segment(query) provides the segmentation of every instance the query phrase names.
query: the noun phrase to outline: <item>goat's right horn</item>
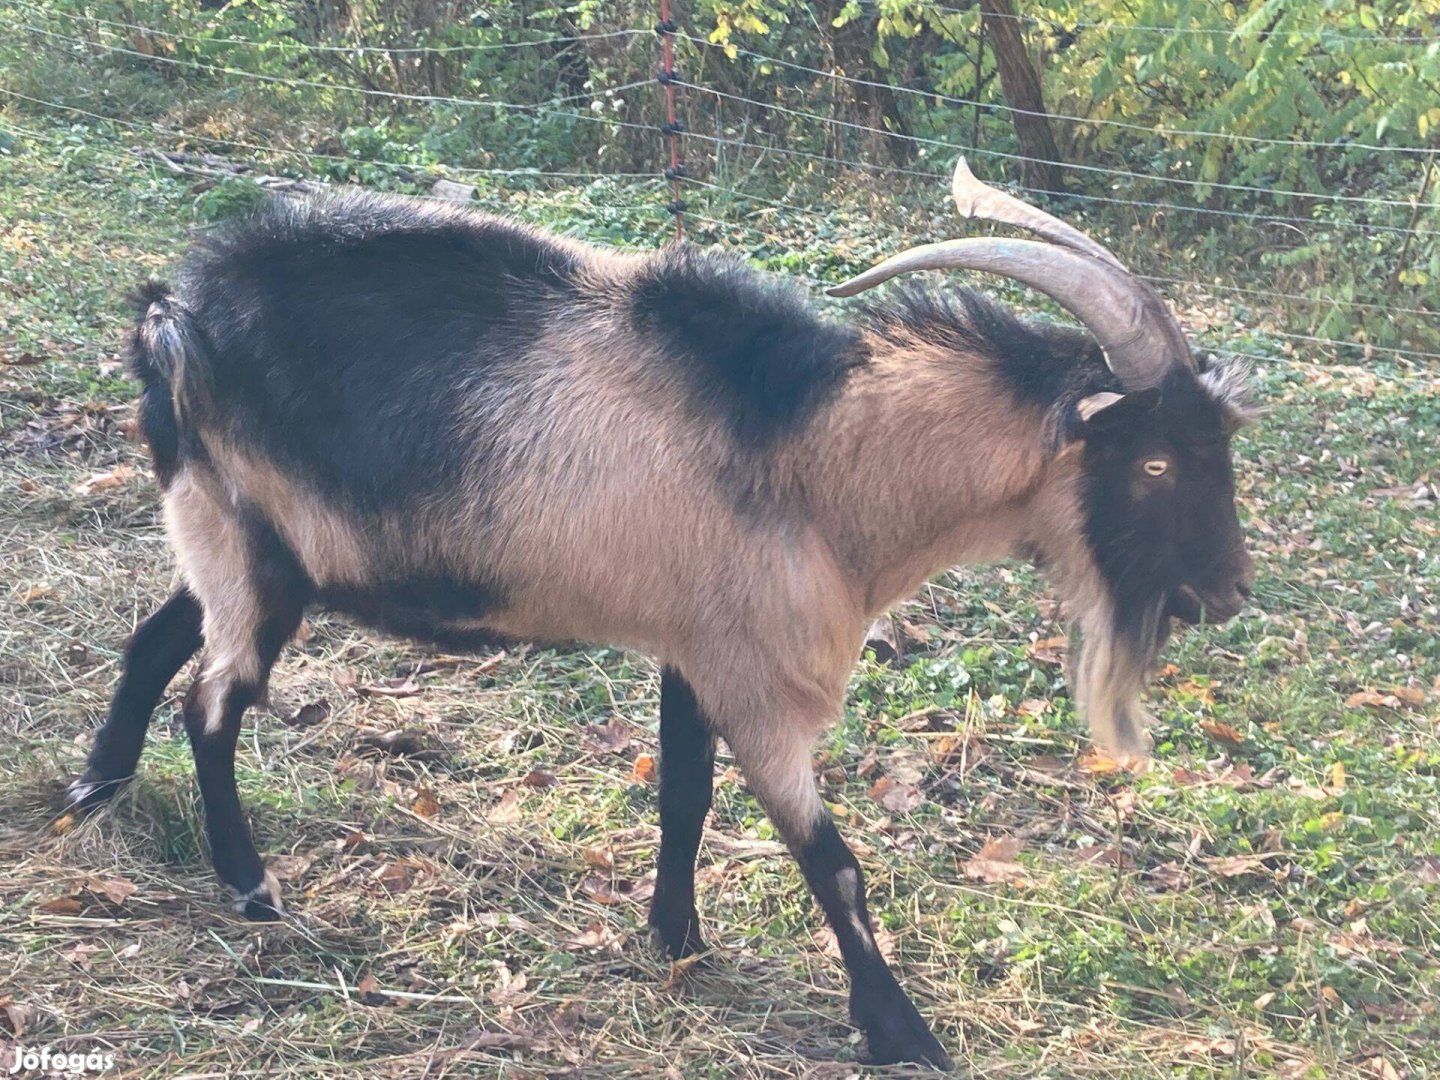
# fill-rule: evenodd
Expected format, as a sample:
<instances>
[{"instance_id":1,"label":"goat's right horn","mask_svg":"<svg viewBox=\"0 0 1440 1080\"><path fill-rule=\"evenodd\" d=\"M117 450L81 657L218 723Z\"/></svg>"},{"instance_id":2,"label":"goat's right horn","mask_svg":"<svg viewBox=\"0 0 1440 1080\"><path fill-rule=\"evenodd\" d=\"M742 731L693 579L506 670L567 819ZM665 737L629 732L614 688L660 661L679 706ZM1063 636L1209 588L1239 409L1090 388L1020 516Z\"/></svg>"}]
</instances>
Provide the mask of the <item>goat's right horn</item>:
<instances>
[{"instance_id":1,"label":"goat's right horn","mask_svg":"<svg viewBox=\"0 0 1440 1080\"><path fill-rule=\"evenodd\" d=\"M1112 251L1084 233L1047 212L1001 190L988 185L976 178L962 155L958 160L952 180L952 197L961 215L967 218L980 218L1021 227L1049 241L1087 254L1123 272L1129 272Z\"/></svg>"},{"instance_id":2,"label":"goat's right horn","mask_svg":"<svg viewBox=\"0 0 1440 1080\"><path fill-rule=\"evenodd\" d=\"M1032 240L996 237L971 237L919 246L893 256L850 280L826 290L830 296L849 297L904 273L933 269L971 269L1009 277L1046 294L1077 317L1089 329L1104 350L1106 361L1127 391L1157 387L1174 367L1193 365L1186 337L1165 302L1144 282L1117 268L1114 259L1103 261L1067 246Z\"/></svg>"}]
</instances>

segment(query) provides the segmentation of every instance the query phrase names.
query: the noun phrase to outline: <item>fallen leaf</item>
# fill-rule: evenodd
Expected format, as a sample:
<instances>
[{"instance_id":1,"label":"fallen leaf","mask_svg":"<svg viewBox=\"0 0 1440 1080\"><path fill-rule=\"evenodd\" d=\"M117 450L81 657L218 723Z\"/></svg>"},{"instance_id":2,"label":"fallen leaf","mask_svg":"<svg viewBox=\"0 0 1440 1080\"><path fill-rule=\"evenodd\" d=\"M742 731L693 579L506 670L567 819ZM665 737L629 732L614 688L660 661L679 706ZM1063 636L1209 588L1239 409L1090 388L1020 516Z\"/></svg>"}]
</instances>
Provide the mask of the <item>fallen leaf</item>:
<instances>
[{"instance_id":1,"label":"fallen leaf","mask_svg":"<svg viewBox=\"0 0 1440 1080\"><path fill-rule=\"evenodd\" d=\"M107 491L113 490L123 487L136 471L128 466L121 466L110 472L94 474L73 488L74 493L84 495L92 495Z\"/></svg>"},{"instance_id":2,"label":"fallen leaf","mask_svg":"<svg viewBox=\"0 0 1440 1080\"><path fill-rule=\"evenodd\" d=\"M1407 706L1418 709L1424 706L1426 699L1426 693L1421 689L1405 686L1392 688L1391 693Z\"/></svg>"},{"instance_id":3,"label":"fallen leaf","mask_svg":"<svg viewBox=\"0 0 1440 1080\"><path fill-rule=\"evenodd\" d=\"M893 813L907 813L913 810L923 802L923 796L919 790L912 785L898 782L885 775L876 781L869 790L870 797L887 810Z\"/></svg>"},{"instance_id":4,"label":"fallen leaf","mask_svg":"<svg viewBox=\"0 0 1440 1080\"><path fill-rule=\"evenodd\" d=\"M1023 879L1026 873L1024 866L1014 860L1023 845L1023 839L1016 836L988 838L979 853L965 862L961 869L966 877L994 884Z\"/></svg>"},{"instance_id":5,"label":"fallen leaf","mask_svg":"<svg viewBox=\"0 0 1440 1080\"><path fill-rule=\"evenodd\" d=\"M15 1002L11 995L0 995L0 1019L4 1019L4 1024L0 1026L8 1029L10 1035L17 1039L23 1036L35 1014L35 1007Z\"/></svg>"},{"instance_id":6,"label":"fallen leaf","mask_svg":"<svg viewBox=\"0 0 1440 1080\"><path fill-rule=\"evenodd\" d=\"M1419 860L1415 872L1418 878L1423 882L1431 884L1440 884L1440 856L1427 856Z\"/></svg>"},{"instance_id":7,"label":"fallen leaf","mask_svg":"<svg viewBox=\"0 0 1440 1080\"><path fill-rule=\"evenodd\" d=\"M1271 856L1264 854L1254 854L1211 858L1204 861L1205 865L1221 877L1231 878L1251 873L1265 873L1264 861Z\"/></svg>"},{"instance_id":8,"label":"fallen leaf","mask_svg":"<svg viewBox=\"0 0 1440 1080\"><path fill-rule=\"evenodd\" d=\"M1191 878L1189 873L1177 860L1171 860L1147 870L1145 875L1159 888L1170 891L1182 891L1190 886Z\"/></svg>"},{"instance_id":9,"label":"fallen leaf","mask_svg":"<svg viewBox=\"0 0 1440 1080\"><path fill-rule=\"evenodd\" d=\"M1343 763L1336 761L1330 768L1328 774L1328 782L1326 786L1330 794L1335 795L1343 793L1346 787L1346 771Z\"/></svg>"},{"instance_id":10,"label":"fallen leaf","mask_svg":"<svg viewBox=\"0 0 1440 1080\"><path fill-rule=\"evenodd\" d=\"M1050 703L1045 699L1032 698L1022 700L1016 710L1018 714L1031 717L1040 717L1049 709Z\"/></svg>"},{"instance_id":11,"label":"fallen leaf","mask_svg":"<svg viewBox=\"0 0 1440 1080\"><path fill-rule=\"evenodd\" d=\"M1068 647L1068 640L1064 637L1054 637L1036 641L1027 646L1027 653L1031 659L1038 663L1050 666L1063 666Z\"/></svg>"},{"instance_id":12,"label":"fallen leaf","mask_svg":"<svg viewBox=\"0 0 1440 1080\"><path fill-rule=\"evenodd\" d=\"M1347 698L1345 704L1347 708L1378 708L1399 709L1401 705L1400 699L1392 694L1383 694L1371 689L1367 689L1356 692Z\"/></svg>"},{"instance_id":13,"label":"fallen leaf","mask_svg":"<svg viewBox=\"0 0 1440 1080\"><path fill-rule=\"evenodd\" d=\"M433 760L446 756L443 748L437 744L429 733L419 729L409 728L362 735L357 744L362 748L400 757L407 757L417 761Z\"/></svg>"},{"instance_id":14,"label":"fallen leaf","mask_svg":"<svg viewBox=\"0 0 1440 1080\"><path fill-rule=\"evenodd\" d=\"M55 590L47 584L37 584L21 590L16 597L17 602L23 605L29 605L43 599L50 598L55 595Z\"/></svg>"},{"instance_id":15,"label":"fallen leaf","mask_svg":"<svg viewBox=\"0 0 1440 1080\"><path fill-rule=\"evenodd\" d=\"M276 881L293 881L302 876L316 858L312 855L273 855L265 861L266 868L274 875Z\"/></svg>"},{"instance_id":16,"label":"fallen leaf","mask_svg":"<svg viewBox=\"0 0 1440 1080\"><path fill-rule=\"evenodd\" d=\"M586 737L601 750L612 752L622 752L630 746L633 735L632 729L617 718L613 716L605 725L589 725L583 730Z\"/></svg>"},{"instance_id":17,"label":"fallen leaf","mask_svg":"<svg viewBox=\"0 0 1440 1080\"><path fill-rule=\"evenodd\" d=\"M555 775L547 770L535 768L522 779L522 783L528 787L540 789L547 789L558 785L559 781Z\"/></svg>"},{"instance_id":18,"label":"fallen leaf","mask_svg":"<svg viewBox=\"0 0 1440 1080\"><path fill-rule=\"evenodd\" d=\"M431 789L423 787L416 789L416 795L409 808L417 815L423 818L433 818L439 815L441 808L440 804L435 794Z\"/></svg>"},{"instance_id":19,"label":"fallen leaf","mask_svg":"<svg viewBox=\"0 0 1440 1080\"><path fill-rule=\"evenodd\" d=\"M508 790L496 804L489 809L486 816L490 821L500 824L506 824L518 821L522 816L520 809L520 805L524 797L524 792L520 788L516 787Z\"/></svg>"},{"instance_id":20,"label":"fallen leaf","mask_svg":"<svg viewBox=\"0 0 1440 1080\"><path fill-rule=\"evenodd\" d=\"M598 919L591 922L585 930L566 939L564 944L569 948L579 950L593 950L607 947L615 939Z\"/></svg>"},{"instance_id":21,"label":"fallen leaf","mask_svg":"<svg viewBox=\"0 0 1440 1080\"><path fill-rule=\"evenodd\" d=\"M583 857L586 865L601 869L612 869L614 864L613 852L608 848L595 847L585 849Z\"/></svg>"},{"instance_id":22,"label":"fallen leaf","mask_svg":"<svg viewBox=\"0 0 1440 1080\"><path fill-rule=\"evenodd\" d=\"M384 864L375 874L375 879L389 895L397 895L406 891L413 886L417 873L416 865L406 860Z\"/></svg>"},{"instance_id":23,"label":"fallen leaf","mask_svg":"<svg viewBox=\"0 0 1440 1080\"><path fill-rule=\"evenodd\" d=\"M122 878L100 879L88 876L81 884L86 890L99 895L103 895L113 904L119 906L130 896L138 891L138 886Z\"/></svg>"},{"instance_id":24,"label":"fallen leaf","mask_svg":"<svg viewBox=\"0 0 1440 1080\"><path fill-rule=\"evenodd\" d=\"M308 727L319 723L328 717L330 712L328 703L321 701L303 704L294 715L284 722L295 726Z\"/></svg>"},{"instance_id":25,"label":"fallen leaf","mask_svg":"<svg viewBox=\"0 0 1440 1080\"><path fill-rule=\"evenodd\" d=\"M78 915L82 910L82 904L79 898L75 896L61 896L44 902L37 906L35 910L43 914L64 915Z\"/></svg>"},{"instance_id":26,"label":"fallen leaf","mask_svg":"<svg viewBox=\"0 0 1440 1080\"><path fill-rule=\"evenodd\" d=\"M637 781L643 783L654 783L657 778L657 773L654 756L642 753L637 756L632 769L632 777Z\"/></svg>"},{"instance_id":27,"label":"fallen leaf","mask_svg":"<svg viewBox=\"0 0 1440 1080\"><path fill-rule=\"evenodd\" d=\"M1192 679L1180 683L1175 686L1176 693L1192 699L1206 705L1214 704L1215 699L1213 690L1210 686L1201 684Z\"/></svg>"},{"instance_id":28,"label":"fallen leaf","mask_svg":"<svg viewBox=\"0 0 1440 1080\"><path fill-rule=\"evenodd\" d=\"M1209 719L1201 719L1200 724L1201 730L1213 740L1233 746L1239 746L1244 742L1245 736L1231 725L1222 722Z\"/></svg>"},{"instance_id":29,"label":"fallen leaf","mask_svg":"<svg viewBox=\"0 0 1440 1080\"><path fill-rule=\"evenodd\" d=\"M608 906L624 902L642 903L650 898L654 892L654 878L647 878L636 881L615 878L611 875L593 874L582 879L579 887L581 892L595 901Z\"/></svg>"},{"instance_id":30,"label":"fallen leaf","mask_svg":"<svg viewBox=\"0 0 1440 1080\"><path fill-rule=\"evenodd\" d=\"M408 677L381 680L358 688L357 692L363 696L375 696L397 698L415 696L421 692L421 687L412 679Z\"/></svg>"}]
</instances>

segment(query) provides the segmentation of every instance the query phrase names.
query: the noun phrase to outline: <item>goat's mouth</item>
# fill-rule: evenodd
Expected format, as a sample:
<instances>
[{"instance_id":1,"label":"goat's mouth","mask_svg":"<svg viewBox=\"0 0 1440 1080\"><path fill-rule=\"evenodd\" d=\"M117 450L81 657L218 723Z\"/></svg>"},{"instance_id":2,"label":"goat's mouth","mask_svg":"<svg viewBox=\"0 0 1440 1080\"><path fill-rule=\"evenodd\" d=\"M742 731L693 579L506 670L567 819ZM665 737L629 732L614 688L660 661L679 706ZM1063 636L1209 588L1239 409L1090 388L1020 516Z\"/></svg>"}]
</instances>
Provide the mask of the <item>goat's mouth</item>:
<instances>
[{"instance_id":1,"label":"goat's mouth","mask_svg":"<svg viewBox=\"0 0 1440 1080\"><path fill-rule=\"evenodd\" d=\"M1203 622L1213 624L1223 623L1236 615L1242 607L1244 598L1237 590L1227 597L1221 597L1211 594L1203 594L1190 585L1181 585L1172 591L1166 602L1165 614L1178 619L1189 625L1197 625Z\"/></svg>"}]
</instances>

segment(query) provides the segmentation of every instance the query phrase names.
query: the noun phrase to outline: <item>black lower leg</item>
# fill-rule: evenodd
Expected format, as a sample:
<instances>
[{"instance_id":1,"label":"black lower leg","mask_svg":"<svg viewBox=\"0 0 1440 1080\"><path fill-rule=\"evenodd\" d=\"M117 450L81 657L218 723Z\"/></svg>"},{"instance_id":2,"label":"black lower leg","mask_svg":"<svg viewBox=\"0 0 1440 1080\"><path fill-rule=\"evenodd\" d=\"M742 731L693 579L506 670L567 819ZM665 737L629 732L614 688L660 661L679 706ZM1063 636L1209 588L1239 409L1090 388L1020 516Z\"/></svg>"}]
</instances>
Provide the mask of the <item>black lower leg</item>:
<instances>
[{"instance_id":1,"label":"black lower leg","mask_svg":"<svg viewBox=\"0 0 1440 1080\"><path fill-rule=\"evenodd\" d=\"M133 775L139 760L151 715L170 681L201 646L201 607L190 593L182 588L137 628L126 649L120 681L103 726L97 730L84 774L69 787L72 807L89 807L105 801Z\"/></svg>"},{"instance_id":2,"label":"black lower leg","mask_svg":"<svg viewBox=\"0 0 1440 1080\"><path fill-rule=\"evenodd\" d=\"M852 1021L866 1033L870 1057L878 1064L906 1061L926 1063L944 1069L952 1068L950 1060L896 980L878 948L868 914L862 874L858 862L828 816L817 821L806 839L791 845L807 881L834 932L851 982L850 1012Z\"/></svg>"},{"instance_id":3,"label":"black lower leg","mask_svg":"<svg viewBox=\"0 0 1440 1080\"><path fill-rule=\"evenodd\" d=\"M675 669L666 667L661 674L660 743L661 752L659 800L661 835L656 884L649 917L651 928L669 954L677 959L703 951L694 891L695 862L713 791L714 740L690 685Z\"/></svg>"},{"instance_id":4,"label":"black lower leg","mask_svg":"<svg viewBox=\"0 0 1440 1080\"><path fill-rule=\"evenodd\" d=\"M183 716L192 749L203 806L212 862L219 877L237 895L237 909L253 919L277 918L278 912L277 898L267 893L263 863L255 848L236 787L234 760L243 711L259 696L257 687L206 680L202 675L187 697Z\"/></svg>"}]
</instances>

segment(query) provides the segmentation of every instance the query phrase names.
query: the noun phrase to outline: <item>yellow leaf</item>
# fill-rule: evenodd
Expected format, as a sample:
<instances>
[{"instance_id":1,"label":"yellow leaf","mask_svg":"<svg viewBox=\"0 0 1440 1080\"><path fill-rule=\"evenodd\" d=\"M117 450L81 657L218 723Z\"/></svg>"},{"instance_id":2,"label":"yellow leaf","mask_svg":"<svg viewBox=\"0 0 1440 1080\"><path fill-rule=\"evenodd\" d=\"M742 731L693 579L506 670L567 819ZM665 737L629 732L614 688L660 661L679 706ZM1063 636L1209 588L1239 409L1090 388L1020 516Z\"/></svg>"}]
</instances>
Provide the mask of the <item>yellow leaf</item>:
<instances>
[{"instance_id":1,"label":"yellow leaf","mask_svg":"<svg viewBox=\"0 0 1440 1080\"><path fill-rule=\"evenodd\" d=\"M1342 762L1335 762L1331 767L1329 771L1329 781L1328 786L1333 793L1338 793L1344 790L1346 785L1346 774L1344 766Z\"/></svg>"}]
</instances>

